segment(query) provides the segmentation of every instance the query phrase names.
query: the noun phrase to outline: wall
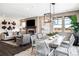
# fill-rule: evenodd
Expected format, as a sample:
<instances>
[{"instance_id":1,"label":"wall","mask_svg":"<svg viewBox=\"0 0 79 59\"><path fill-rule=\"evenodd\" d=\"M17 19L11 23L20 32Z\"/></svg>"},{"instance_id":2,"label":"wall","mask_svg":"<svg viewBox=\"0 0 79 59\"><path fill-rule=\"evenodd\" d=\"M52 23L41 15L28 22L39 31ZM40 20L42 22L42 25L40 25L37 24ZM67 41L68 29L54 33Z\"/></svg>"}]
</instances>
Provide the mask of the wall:
<instances>
[{"instance_id":1,"label":"wall","mask_svg":"<svg viewBox=\"0 0 79 59\"><path fill-rule=\"evenodd\" d=\"M77 20L79 23L79 10L75 10L77 11L72 11L61 13L55 14L54 17L62 17L63 18L65 16L76 15L77 16Z\"/></svg>"},{"instance_id":2,"label":"wall","mask_svg":"<svg viewBox=\"0 0 79 59\"><path fill-rule=\"evenodd\" d=\"M2 27L3 25L2 25L2 21L4 21L4 18L7 22L11 22L12 23L14 21L16 22L15 29L19 29L20 26L20 22L19 19L16 18L13 18L14 17L0 16L0 31L1 33L5 31L4 29L2 29ZM8 27L9 26L8 24L6 26ZM10 24L10 26L13 26ZM7 30L7 29L6 30Z\"/></svg>"},{"instance_id":3,"label":"wall","mask_svg":"<svg viewBox=\"0 0 79 59\"><path fill-rule=\"evenodd\" d=\"M44 20L44 16L40 16L39 19L40 23L39 21L39 30L40 28L39 32L44 33L49 33L50 31L50 23L45 23ZM46 19L47 19L47 18L46 17Z\"/></svg>"},{"instance_id":4,"label":"wall","mask_svg":"<svg viewBox=\"0 0 79 59\"><path fill-rule=\"evenodd\" d=\"M22 22L25 22L26 24L26 20L36 19L35 20L36 32L39 33L40 31L40 21L38 15L37 17L33 17L22 19L20 20L20 24L22 27ZM26 27L25 29L21 29L21 31L23 34L26 33Z\"/></svg>"},{"instance_id":5,"label":"wall","mask_svg":"<svg viewBox=\"0 0 79 59\"><path fill-rule=\"evenodd\" d=\"M32 17L24 19L21 20L21 23L25 21L26 23L26 20L35 19L36 31L36 33L49 33L50 31L50 23L44 23L44 16L39 16L35 17ZM22 29L21 32L23 32L23 31ZM26 32L26 28L25 31L24 32Z\"/></svg>"},{"instance_id":6,"label":"wall","mask_svg":"<svg viewBox=\"0 0 79 59\"><path fill-rule=\"evenodd\" d=\"M33 17L24 19L22 20L35 19L36 21L36 25L37 27L36 32L38 33L42 33L40 32L44 33L48 33L51 32L51 28L53 33L53 28L52 30L53 25L52 27L50 22L48 23L44 23L44 16L36 16L38 17ZM64 20L64 16L76 15L77 16L77 20L79 23L79 10L75 11L71 11L62 13L55 14L54 17L62 17ZM62 31L63 33L64 29L64 25L61 26L63 26ZM52 16L53 16L53 15L52 14ZM47 19L47 18L46 17L46 19Z\"/></svg>"}]
</instances>

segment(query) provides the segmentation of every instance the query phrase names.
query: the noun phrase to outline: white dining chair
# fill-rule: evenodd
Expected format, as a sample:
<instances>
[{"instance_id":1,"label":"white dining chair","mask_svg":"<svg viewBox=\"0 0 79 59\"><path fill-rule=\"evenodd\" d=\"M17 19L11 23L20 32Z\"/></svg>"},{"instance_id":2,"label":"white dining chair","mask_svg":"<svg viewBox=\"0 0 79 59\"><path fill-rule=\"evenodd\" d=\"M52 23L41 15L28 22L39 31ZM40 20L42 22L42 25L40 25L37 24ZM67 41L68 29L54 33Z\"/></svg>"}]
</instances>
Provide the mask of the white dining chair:
<instances>
[{"instance_id":1,"label":"white dining chair","mask_svg":"<svg viewBox=\"0 0 79 59\"><path fill-rule=\"evenodd\" d=\"M57 47L54 53L55 53L55 56L68 56L69 54L68 53L68 49L63 47Z\"/></svg>"},{"instance_id":2,"label":"white dining chair","mask_svg":"<svg viewBox=\"0 0 79 59\"><path fill-rule=\"evenodd\" d=\"M75 40L75 38L73 34L72 34L69 39L69 41L64 41L61 45L62 47L66 47L67 48L71 46L73 46L73 44Z\"/></svg>"},{"instance_id":3,"label":"white dining chair","mask_svg":"<svg viewBox=\"0 0 79 59\"><path fill-rule=\"evenodd\" d=\"M56 56L69 56L69 50L73 45L75 39L73 35L73 33L70 38L70 41L68 45L67 46L65 45L61 46L56 48L55 53Z\"/></svg>"},{"instance_id":4,"label":"white dining chair","mask_svg":"<svg viewBox=\"0 0 79 59\"><path fill-rule=\"evenodd\" d=\"M42 33L43 37L43 39L48 39L49 38L46 33Z\"/></svg>"},{"instance_id":5,"label":"white dining chair","mask_svg":"<svg viewBox=\"0 0 79 59\"><path fill-rule=\"evenodd\" d=\"M37 33L37 37L38 39L42 39L43 38L43 34L41 33Z\"/></svg>"},{"instance_id":6,"label":"white dining chair","mask_svg":"<svg viewBox=\"0 0 79 59\"><path fill-rule=\"evenodd\" d=\"M31 38L32 48L32 52L33 54L33 50L36 46L36 41L38 41L38 39L36 35L32 35Z\"/></svg>"},{"instance_id":7,"label":"white dining chair","mask_svg":"<svg viewBox=\"0 0 79 59\"><path fill-rule=\"evenodd\" d=\"M36 54L38 56L53 56L53 48L51 52L50 49L48 45L48 43L47 45L45 41L39 41L37 44L36 49L37 47Z\"/></svg>"}]
</instances>

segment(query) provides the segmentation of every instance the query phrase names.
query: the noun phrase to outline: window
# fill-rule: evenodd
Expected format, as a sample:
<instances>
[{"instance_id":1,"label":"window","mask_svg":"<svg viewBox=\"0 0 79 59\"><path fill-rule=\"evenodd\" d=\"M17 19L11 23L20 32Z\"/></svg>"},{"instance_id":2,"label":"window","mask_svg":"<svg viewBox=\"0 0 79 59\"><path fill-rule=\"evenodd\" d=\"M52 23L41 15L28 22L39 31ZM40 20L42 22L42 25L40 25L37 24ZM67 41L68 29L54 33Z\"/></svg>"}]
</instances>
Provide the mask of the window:
<instances>
[{"instance_id":1,"label":"window","mask_svg":"<svg viewBox=\"0 0 79 59\"><path fill-rule=\"evenodd\" d=\"M70 17L65 17L64 21L65 27L65 28L69 28L71 25L71 21Z\"/></svg>"},{"instance_id":2,"label":"window","mask_svg":"<svg viewBox=\"0 0 79 59\"><path fill-rule=\"evenodd\" d=\"M58 23L57 19L54 19L53 24L53 25L57 25Z\"/></svg>"},{"instance_id":3,"label":"window","mask_svg":"<svg viewBox=\"0 0 79 59\"><path fill-rule=\"evenodd\" d=\"M64 21L65 27L65 28L69 28L71 25L71 21L70 17L65 17Z\"/></svg>"},{"instance_id":4,"label":"window","mask_svg":"<svg viewBox=\"0 0 79 59\"><path fill-rule=\"evenodd\" d=\"M58 18L58 25L62 25L62 18Z\"/></svg>"},{"instance_id":5,"label":"window","mask_svg":"<svg viewBox=\"0 0 79 59\"><path fill-rule=\"evenodd\" d=\"M62 26L62 18L58 18L54 19L53 23L53 27L56 28L61 28Z\"/></svg>"},{"instance_id":6,"label":"window","mask_svg":"<svg viewBox=\"0 0 79 59\"><path fill-rule=\"evenodd\" d=\"M64 26L65 30L63 31L67 32L71 32L71 20L69 16L68 16L64 18Z\"/></svg>"},{"instance_id":7,"label":"window","mask_svg":"<svg viewBox=\"0 0 79 59\"><path fill-rule=\"evenodd\" d=\"M62 17L56 18L53 20L53 30L54 32L61 32L64 31L64 32L71 32L71 22L72 20L71 19L70 16L66 16L66 17L64 17L63 21L62 21ZM63 25L64 25L64 29L62 25L62 23L64 23ZM65 21L63 22L63 21Z\"/></svg>"},{"instance_id":8,"label":"window","mask_svg":"<svg viewBox=\"0 0 79 59\"><path fill-rule=\"evenodd\" d=\"M62 18L55 18L53 22L53 31L56 32L62 32Z\"/></svg>"}]
</instances>

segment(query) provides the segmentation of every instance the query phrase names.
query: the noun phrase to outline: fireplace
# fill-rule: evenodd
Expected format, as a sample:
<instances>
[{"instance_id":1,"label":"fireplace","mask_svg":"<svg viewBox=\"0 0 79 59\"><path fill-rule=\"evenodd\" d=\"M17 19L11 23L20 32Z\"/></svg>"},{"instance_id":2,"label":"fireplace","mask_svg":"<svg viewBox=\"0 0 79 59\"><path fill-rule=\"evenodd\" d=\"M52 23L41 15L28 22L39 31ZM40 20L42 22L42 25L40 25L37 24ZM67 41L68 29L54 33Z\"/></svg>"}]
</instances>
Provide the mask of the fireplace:
<instances>
[{"instance_id":1,"label":"fireplace","mask_svg":"<svg viewBox=\"0 0 79 59\"><path fill-rule=\"evenodd\" d=\"M32 34L36 33L36 31L35 20L33 19L31 20L27 20L26 23L26 33Z\"/></svg>"},{"instance_id":2,"label":"fireplace","mask_svg":"<svg viewBox=\"0 0 79 59\"><path fill-rule=\"evenodd\" d=\"M27 32L28 33L32 35L36 32L35 29L28 29Z\"/></svg>"}]
</instances>

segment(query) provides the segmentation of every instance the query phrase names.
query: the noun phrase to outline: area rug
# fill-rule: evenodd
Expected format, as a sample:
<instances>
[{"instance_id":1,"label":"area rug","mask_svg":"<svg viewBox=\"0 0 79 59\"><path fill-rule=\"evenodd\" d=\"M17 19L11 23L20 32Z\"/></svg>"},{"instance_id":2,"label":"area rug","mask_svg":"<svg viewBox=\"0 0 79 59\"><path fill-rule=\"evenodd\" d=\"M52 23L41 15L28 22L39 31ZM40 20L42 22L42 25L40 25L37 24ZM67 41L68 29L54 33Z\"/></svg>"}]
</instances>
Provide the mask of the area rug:
<instances>
[{"instance_id":1,"label":"area rug","mask_svg":"<svg viewBox=\"0 0 79 59\"><path fill-rule=\"evenodd\" d=\"M15 41L14 43L14 41L15 40L10 40L6 41L0 41L11 45L18 46Z\"/></svg>"},{"instance_id":2,"label":"area rug","mask_svg":"<svg viewBox=\"0 0 79 59\"><path fill-rule=\"evenodd\" d=\"M31 44L29 44L22 46L16 46L2 42L0 40L0 56L12 56L26 50L30 48L31 46Z\"/></svg>"},{"instance_id":3,"label":"area rug","mask_svg":"<svg viewBox=\"0 0 79 59\"><path fill-rule=\"evenodd\" d=\"M35 54L36 49L33 50L33 52L32 52L32 48L30 48L17 54L14 55L17 56L36 56L36 52Z\"/></svg>"}]
</instances>

